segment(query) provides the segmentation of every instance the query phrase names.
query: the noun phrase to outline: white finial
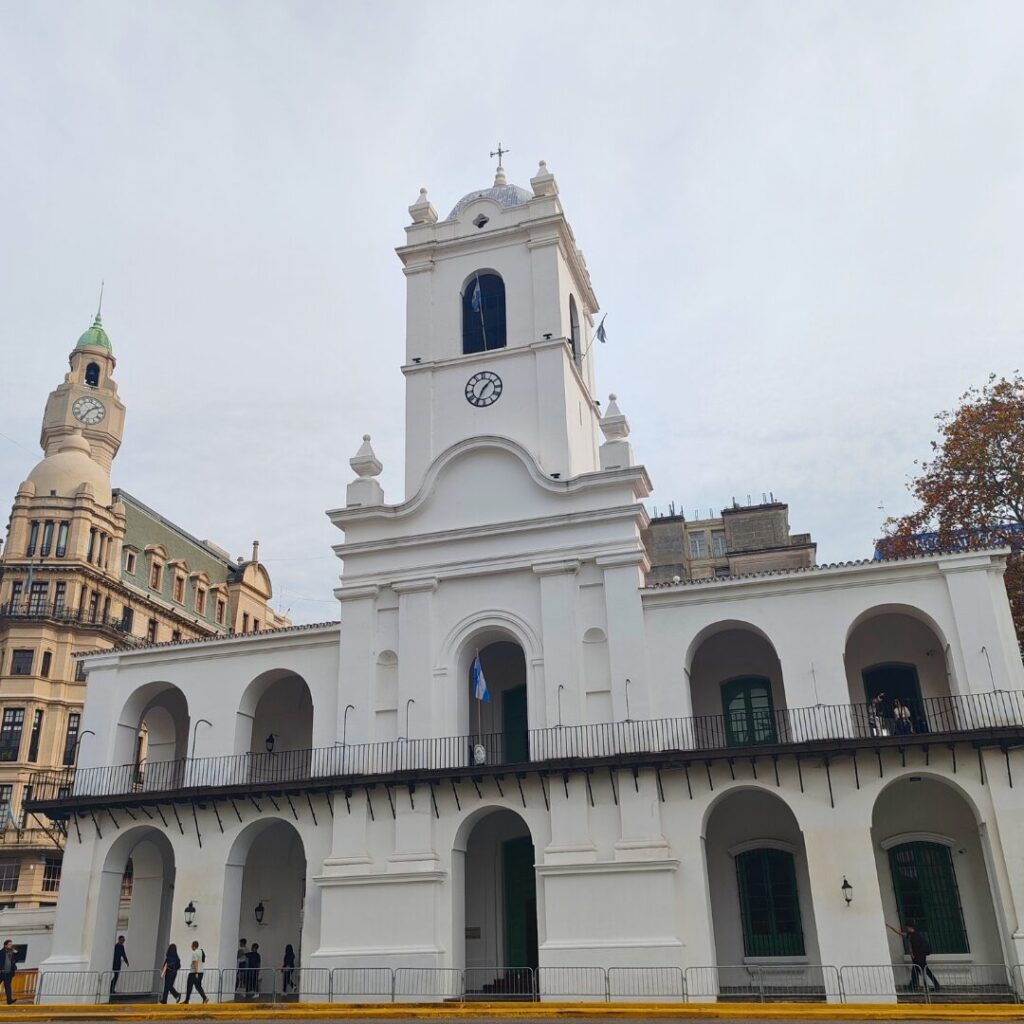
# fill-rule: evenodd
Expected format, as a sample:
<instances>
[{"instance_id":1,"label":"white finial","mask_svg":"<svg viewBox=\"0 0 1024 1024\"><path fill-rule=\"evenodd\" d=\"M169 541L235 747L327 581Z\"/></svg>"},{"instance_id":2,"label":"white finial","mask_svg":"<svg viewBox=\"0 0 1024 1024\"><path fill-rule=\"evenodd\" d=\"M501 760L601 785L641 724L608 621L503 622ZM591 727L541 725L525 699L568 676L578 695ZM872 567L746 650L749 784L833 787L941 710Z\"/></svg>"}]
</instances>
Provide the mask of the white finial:
<instances>
[{"instance_id":1,"label":"white finial","mask_svg":"<svg viewBox=\"0 0 1024 1024\"><path fill-rule=\"evenodd\" d=\"M540 160L537 173L530 181L535 197L544 196L556 196L558 193L558 186L554 176L548 169L546 161Z\"/></svg>"},{"instance_id":2,"label":"white finial","mask_svg":"<svg viewBox=\"0 0 1024 1024\"><path fill-rule=\"evenodd\" d=\"M408 209L414 223L419 224L424 224L435 223L438 218L437 211L429 200L426 188L420 188L418 199Z\"/></svg>"},{"instance_id":3,"label":"white finial","mask_svg":"<svg viewBox=\"0 0 1024 1024\"><path fill-rule=\"evenodd\" d=\"M354 457L350 458L350 465L360 479L364 479L378 476L382 471L382 464L377 458L370 443L371 439L369 434L364 434L362 444Z\"/></svg>"},{"instance_id":4,"label":"white finial","mask_svg":"<svg viewBox=\"0 0 1024 1024\"><path fill-rule=\"evenodd\" d=\"M629 436L630 431L627 419L622 413L617 403L617 395L613 393L609 395L609 402L600 421L600 427L607 441L622 441Z\"/></svg>"},{"instance_id":5,"label":"white finial","mask_svg":"<svg viewBox=\"0 0 1024 1024\"><path fill-rule=\"evenodd\" d=\"M496 170L494 182L494 187L507 185L507 180L504 169L500 164Z\"/></svg>"}]
</instances>

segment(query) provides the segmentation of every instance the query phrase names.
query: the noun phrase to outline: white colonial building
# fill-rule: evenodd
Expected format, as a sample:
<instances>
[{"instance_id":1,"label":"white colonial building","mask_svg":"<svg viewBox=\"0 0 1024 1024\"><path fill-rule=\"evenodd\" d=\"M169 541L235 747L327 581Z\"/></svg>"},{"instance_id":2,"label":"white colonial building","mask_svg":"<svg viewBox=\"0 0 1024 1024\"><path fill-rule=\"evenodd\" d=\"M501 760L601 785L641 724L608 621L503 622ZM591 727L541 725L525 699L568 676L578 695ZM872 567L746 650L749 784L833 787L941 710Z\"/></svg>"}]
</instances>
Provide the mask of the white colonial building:
<instances>
[{"instance_id":1,"label":"white colonial building","mask_svg":"<svg viewBox=\"0 0 1024 1024\"><path fill-rule=\"evenodd\" d=\"M406 497L388 503L368 436L356 455L344 505L327 513L343 535L340 622L90 655L80 766L36 787L34 808L63 824L69 835L49 971L107 971L120 914L133 966L158 966L167 943L201 938L211 968L233 971L239 937L261 944L263 968L280 968L286 943L295 946L306 995L382 996L372 978L390 977L399 997L539 989L544 996L653 994L702 997L764 984L837 999L841 966L846 998L893 998L910 984L902 940L885 926L913 923L927 934L938 973L1006 990L1024 953L1024 701L1024 674L1002 581L1003 551L966 552L653 586L645 585L648 474L633 458L627 421L613 398L603 411L595 393L594 290L552 177L542 162L529 190L508 184L500 167L494 186L464 197L442 221L423 191L399 253L408 282ZM478 654L492 700L475 701L469 679ZM231 977L220 997L233 999L246 985ZM130 861L132 896L121 894Z\"/></svg>"}]
</instances>

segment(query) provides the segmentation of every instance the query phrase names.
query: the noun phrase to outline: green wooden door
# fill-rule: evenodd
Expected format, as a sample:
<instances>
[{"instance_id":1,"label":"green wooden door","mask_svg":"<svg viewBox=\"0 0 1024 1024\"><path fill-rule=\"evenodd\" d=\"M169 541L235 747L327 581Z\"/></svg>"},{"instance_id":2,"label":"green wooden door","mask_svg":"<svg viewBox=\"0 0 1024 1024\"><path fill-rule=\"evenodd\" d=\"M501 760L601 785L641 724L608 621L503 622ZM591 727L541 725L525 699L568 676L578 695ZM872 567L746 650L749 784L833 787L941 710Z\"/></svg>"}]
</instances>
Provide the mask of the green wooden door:
<instances>
[{"instance_id":1,"label":"green wooden door","mask_svg":"<svg viewBox=\"0 0 1024 1024\"><path fill-rule=\"evenodd\" d=\"M770 680L762 677L746 677L733 680L721 686L727 745L750 745L776 742L776 732Z\"/></svg>"},{"instance_id":2,"label":"green wooden door","mask_svg":"<svg viewBox=\"0 0 1024 1024\"><path fill-rule=\"evenodd\" d=\"M504 691L502 698L504 753L504 762L510 763L528 761L527 687L524 685Z\"/></svg>"},{"instance_id":3,"label":"green wooden door","mask_svg":"<svg viewBox=\"0 0 1024 1024\"><path fill-rule=\"evenodd\" d=\"M502 846L502 860L504 880L504 899L506 946L506 968L538 967L535 858L533 843L529 835L504 842Z\"/></svg>"}]
</instances>

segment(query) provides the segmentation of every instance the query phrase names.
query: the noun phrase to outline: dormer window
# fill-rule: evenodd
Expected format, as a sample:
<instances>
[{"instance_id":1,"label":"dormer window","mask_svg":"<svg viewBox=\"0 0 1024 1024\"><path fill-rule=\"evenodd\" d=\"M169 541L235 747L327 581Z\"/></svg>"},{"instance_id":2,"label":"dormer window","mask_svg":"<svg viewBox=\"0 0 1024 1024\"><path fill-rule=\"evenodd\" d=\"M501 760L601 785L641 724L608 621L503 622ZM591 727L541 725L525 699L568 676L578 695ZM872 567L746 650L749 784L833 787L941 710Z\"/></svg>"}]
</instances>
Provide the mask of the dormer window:
<instances>
[{"instance_id":1,"label":"dormer window","mask_svg":"<svg viewBox=\"0 0 1024 1024\"><path fill-rule=\"evenodd\" d=\"M471 354L506 347L505 287L502 278L494 272L481 270L469 277L464 286L462 297L462 330L463 354Z\"/></svg>"},{"instance_id":2,"label":"dormer window","mask_svg":"<svg viewBox=\"0 0 1024 1024\"><path fill-rule=\"evenodd\" d=\"M163 564L154 560L151 565L149 586L152 590L159 591L162 589L162 580Z\"/></svg>"},{"instance_id":3,"label":"dormer window","mask_svg":"<svg viewBox=\"0 0 1024 1024\"><path fill-rule=\"evenodd\" d=\"M85 377L85 382L87 386L94 387L98 387L101 373L100 367L96 362L91 362L86 366Z\"/></svg>"},{"instance_id":4,"label":"dormer window","mask_svg":"<svg viewBox=\"0 0 1024 1024\"><path fill-rule=\"evenodd\" d=\"M176 603L183 604L185 595L185 587L186 579L184 574L176 573L173 582L173 599Z\"/></svg>"}]
</instances>

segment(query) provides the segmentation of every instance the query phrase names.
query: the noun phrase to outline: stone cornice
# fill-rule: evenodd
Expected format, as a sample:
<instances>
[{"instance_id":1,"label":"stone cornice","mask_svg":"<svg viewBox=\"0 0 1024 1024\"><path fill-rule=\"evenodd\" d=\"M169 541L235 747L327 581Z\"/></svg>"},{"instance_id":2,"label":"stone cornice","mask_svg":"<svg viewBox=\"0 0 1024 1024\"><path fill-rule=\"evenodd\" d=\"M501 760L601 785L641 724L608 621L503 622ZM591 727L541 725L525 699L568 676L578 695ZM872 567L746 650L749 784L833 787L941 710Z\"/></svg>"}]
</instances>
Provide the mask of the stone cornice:
<instances>
[{"instance_id":1,"label":"stone cornice","mask_svg":"<svg viewBox=\"0 0 1024 1024\"><path fill-rule=\"evenodd\" d=\"M439 579L435 576L427 577L396 582L391 583L391 589L398 594L408 594L415 593L432 592L436 591L439 585Z\"/></svg>"},{"instance_id":2,"label":"stone cornice","mask_svg":"<svg viewBox=\"0 0 1024 1024\"><path fill-rule=\"evenodd\" d=\"M374 599L378 596L381 588L378 584L367 584L343 586L334 589L334 596L342 603L352 601Z\"/></svg>"},{"instance_id":3,"label":"stone cornice","mask_svg":"<svg viewBox=\"0 0 1024 1024\"><path fill-rule=\"evenodd\" d=\"M577 559L564 559L552 561L534 563L532 567L534 574L541 577L560 575L573 575L579 572L582 563Z\"/></svg>"}]
</instances>

